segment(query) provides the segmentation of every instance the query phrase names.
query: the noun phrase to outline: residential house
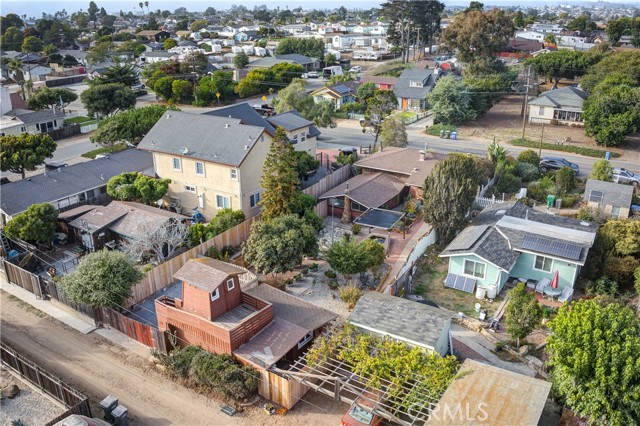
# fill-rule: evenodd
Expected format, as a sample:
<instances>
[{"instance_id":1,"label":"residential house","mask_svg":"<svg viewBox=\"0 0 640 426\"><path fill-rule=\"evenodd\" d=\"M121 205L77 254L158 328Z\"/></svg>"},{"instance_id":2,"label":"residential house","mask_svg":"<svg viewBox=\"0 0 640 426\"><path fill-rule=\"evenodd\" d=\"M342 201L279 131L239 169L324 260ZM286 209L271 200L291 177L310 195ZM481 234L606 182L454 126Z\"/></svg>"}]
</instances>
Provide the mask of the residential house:
<instances>
[{"instance_id":1,"label":"residential house","mask_svg":"<svg viewBox=\"0 0 640 426\"><path fill-rule=\"evenodd\" d=\"M26 210L30 205L40 203L51 203L57 210L64 211L82 204L101 204L109 201L106 191L107 182L112 177L125 172L140 172L148 175L153 172L153 156L145 151L133 149L112 154L90 161L75 164L2 185L2 199L0 203L0 217L2 224L12 219L12 217Z\"/></svg>"},{"instance_id":2,"label":"residential house","mask_svg":"<svg viewBox=\"0 0 640 426\"><path fill-rule=\"evenodd\" d=\"M64 125L64 120L65 116L60 109L45 109L38 111L34 111L23 109L14 108L3 114L0 118L0 136L11 135L19 135L23 133L45 133L62 128Z\"/></svg>"},{"instance_id":3,"label":"residential house","mask_svg":"<svg viewBox=\"0 0 640 426\"><path fill-rule=\"evenodd\" d=\"M160 51L149 51L151 52L146 52L140 55L140 61L144 63L149 63L149 64L158 62L171 61L177 61L179 57L179 54L174 52Z\"/></svg>"},{"instance_id":4,"label":"residential house","mask_svg":"<svg viewBox=\"0 0 640 426\"><path fill-rule=\"evenodd\" d=\"M359 174L321 195L319 199L334 199L332 213L333 217L342 217L344 222L348 222L361 216L373 209L392 209L400 205L409 197L422 199L422 188L425 179L431 172L435 166L445 155L422 151L418 152L410 148L399 148L391 147L378 152L358 161L354 164Z\"/></svg>"},{"instance_id":5,"label":"residential house","mask_svg":"<svg viewBox=\"0 0 640 426\"><path fill-rule=\"evenodd\" d=\"M186 222L189 218L180 214L148 205L133 202L113 201L105 206L96 206L71 220L68 224L69 236L72 241L81 241L87 251L94 251L107 247L113 250L121 240L138 240L157 232L166 224L178 222ZM73 217L72 213L66 212L68 217ZM81 210L86 210L86 206L81 206Z\"/></svg>"},{"instance_id":6,"label":"residential house","mask_svg":"<svg viewBox=\"0 0 640 426\"><path fill-rule=\"evenodd\" d=\"M303 33L312 30L310 26L306 24L289 24L291 25L286 25L281 27L281 30L285 32L285 34L290 35L295 35Z\"/></svg>"},{"instance_id":7,"label":"residential house","mask_svg":"<svg viewBox=\"0 0 640 426\"><path fill-rule=\"evenodd\" d=\"M617 219L623 219L629 217L634 190L634 186L596 180L592 179L588 179L585 187L584 198L589 207L595 208L600 210L611 217Z\"/></svg>"},{"instance_id":8,"label":"residential house","mask_svg":"<svg viewBox=\"0 0 640 426\"><path fill-rule=\"evenodd\" d=\"M510 38L502 49L501 56L507 56L518 53L522 54L523 53L527 54L538 51L544 48L544 43L539 40L533 40L517 37Z\"/></svg>"},{"instance_id":9,"label":"residential house","mask_svg":"<svg viewBox=\"0 0 640 426\"><path fill-rule=\"evenodd\" d=\"M583 126L583 103L588 97L587 93L573 86L570 86L562 88L548 91L543 93L534 100L529 102L529 122L535 124L556 124L576 126Z\"/></svg>"},{"instance_id":10,"label":"residential house","mask_svg":"<svg viewBox=\"0 0 640 426\"><path fill-rule=\"evenodd\" d=\"M237 25L233 26L224 26L222 30L218 32L219 35L223 37L232 38L239 32L241 31L241 25Z\"/></svg>"},{"instance_id":11,"label":"residential house","mask_svg":"<svg viewBox=\"0 0 640 426\"><path fill-rule=\"evenodd\" d=\"M192 210L197 207L208 220L212 219L220 209L229 208L244 211L246 218L258 214L261 189L260 182L263 164L273 137L263 127L246 124L241 119L202 114L192 114L176 111L167 111L142 140L137 147L153 152L155 172L158 177L171 179L168 196L169 204L178 209Z\"/></svg>"},{"instance_id":12,"label":"residential house","mask_svg":"<svg viewBox=\"0 0 640 426\"><path fill-rule=\"evenodd\" d=\"M273 127L282 127L286 132L287 137L294 146L295 150L300 151L304 151L315 158L317 145L317 138L321 133L313 123L302 116L299 112L293 110L266 118L266 121L270 123Z\"/></svg>"},{"instance_id":13,"label":"residential house","mask_svg":"<svg viewBox=\"0 0 640 426\"><path fill-rule=\"evenodd\" d=\"M425 69L415 68L404 70L394 86L393 90L398 100L398 107L403 110L420 109L425 109L429 106L427 98L435 83L437 76L433 69Z\"/></svg>"},{"instance_id":14,"label":"residential house","mask_svg":"<svg viewBox=\"0 0 640 426\"><path fill-rule=\"evenodd\" d=\"M268 68L281 63L285 63L301 65L304 68L305 72L317 70L320 66L320 62L317 58L313 58L297 54L287 54L285 55L280 55L261 58L250 62L246 67L250 69L259 68Z\"/></svg>"},{"instance_id":15,"label":"residential house","mask_svg":"<svg viewBox=\"0 0 640 426\"><path fill-rule=\"evenodd\" d=\"M385 36L387 34L388 24L377 23L379 24L365 25L357 25L354 27L352 32L358 34L377 35L381 35Z\"/></svg>"},{"instance_id":16,"label":"residential house","mask_svg":"<svg viewBox=\"0 0 640 426\"><path fill-rule=\"evenodd\" d=\"M177 30L179 31L175 31L175 34L179 39L184 40L182 39L187 39L190 37L191 37L192 32L188 30Z\"/></svg>"},{"instance_id":17,"label":"residential house","mask_svg":"<svg viewBox=\"0 0 640 426\"><path fill-rule=\"evenodd\" d=\"M60 51L56 52L64 57L68 55L72 56L78 63L85 66L88 64L87 59L88 52L83 50L73 49L71 50L58 50Z\"/></svg>"},{"instance_id":18,"label":"residential house","mask_svg":"<svg viewBox=\"0 0 640 426\"><path fill-rule=\"evenodd\" d=\"M346 321L364 333L379 337L387 338L405 343L413 347L418 347L435 352L442 356L446 356L449 351L449 332L454 312L440 308L398 297L376 292L368 292L360 298Z\"/></svg>"},{"instance_id":19,"label":"residential house","mask_svg":"<svg viewBox=\"0 0 640 426\"><path fill-rule=\"evenodd\" d=\"M476 286L496 290L499 294L507 281L511 277L534 284L544 279L552 280L558 272L558 288L573 287L580 271L594 242L598 225L596 224L537 211L517 201L513 202L494 204L485 208L476 218L472 224L459 233L439 256L449 259L448 273L444 286L472 293Z\"/></svg>"},{"instance_id":20,"label":"residential house","mask_svg":"<svg viewBox=\"0 0 640 426\"><path fill-rule=\"evenodd\" d=\"M346 81L331 86L327 86L314 90L309 94L314 100L317 103L324 101L328 101L332 103L337 111L345 104L351 102L355 102L357 98L357 90L361 83L356 81Z\"/></svg>"},{"instance_id":21,"label":"residential house","mask_svg":"<svg viewBox=\"0 0 640 426\"><path fill-rule=\"evenodd\" d=\"M163 42L171 35L167 31L159 30L142 30L135 35L141 37L150 41L159 42Z\"/></svg>"},{"instance_id":22,"label":"residential house","mask_svg":"<svg viewBox=\"0 0 640 426\"><path fill-rule=\"evenodd\" d=\"M544 23L534 23L526 27L532 31L540 32L546 34L558 34L564 31L564 27L558 24Z\"/></svg>"},{"instance_id":23,"label":"residential house","mask_svg":"<svg viewBox=\"0 0 640 426\"><path fill-rule=\"evenodd\" d=\"M425 424L427 426L492 425L531 425L554 424L542 418L551 388L550 382L513 372L467 358L462 365L456 377L442 395Z\"/></svg>"},{"instance_id":24,"label":"residential house","mask_svg":"<svg viewBox=\"0 0 640 426\"><path fill-rule=\"evenodd\" d=\"M316 29L318 35L325 36L329 36L336 32L336 29L332 26L321 26Z\"/></svg>"},{"instance_id":25,"label":"residential house","mask_svg":"<svg viewBox=\"0 0 640 426\"><path fill-rule=\"evenodd\" d=\"M234 39L238 42L243 42L254 41L258 40L262 37L259 35L257 30L244 30L246 31L241 31L234 35Z\"/></svg>"},{"instance_id":26,"label":"residential house","mask_svg":"<svg viewBox=\"0 0 640 426\"><path fill-rule=\"evenodd\" d=\"M376 87L377 90L392 90L398 79L396 77L380 76L365 76L360 80L362 84L369 83L373 83Z\"/></svg>"}]
</instances>

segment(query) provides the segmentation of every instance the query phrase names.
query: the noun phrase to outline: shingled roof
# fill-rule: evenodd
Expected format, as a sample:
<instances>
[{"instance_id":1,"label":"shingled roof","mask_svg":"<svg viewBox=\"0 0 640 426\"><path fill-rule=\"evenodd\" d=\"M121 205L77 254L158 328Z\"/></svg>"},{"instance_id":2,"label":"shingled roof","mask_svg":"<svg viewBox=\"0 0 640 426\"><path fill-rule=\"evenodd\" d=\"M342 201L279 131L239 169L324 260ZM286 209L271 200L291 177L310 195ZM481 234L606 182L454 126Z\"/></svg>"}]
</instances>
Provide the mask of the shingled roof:
<instances>
[{"instance_id":1,"label":"shingled roof","mask_svg":"<svg viewBox=\"0 0 640 426\"><path fill-rule=\"evenodd\" d=\"M405 179L397 178L385 173L379 172L377 173L370 173L360 174L339 185L327 192L321 195L320 199L345 196L362 205L369 208L376 208L381 206L399 194L405 186Z\"/></svg>"},{"instance_id":2,"label":"shingled roof","mask_svg":"<svg viewBox=\"0 0 640 426\"><path fill-rule=\"evenodd\" d=\"M413 186L422 187L425 179L431 172L437 163L446 157L446 155L429 152L425 154L424 160L421 159L421 153L412 148L397 148L393 147L385 149L356 162L354 165L359 168L396 173L407 175L406 185Z\"/></svg>"},{"instance_id":3,"label":"shingled roof","mask_svg":"<svg viewBox=\"0 0 640 426\"><path fill-rule=\"evenodd\" d=\"M246 271L231 264L210 258L207 257L203 258L191 259L185 264L174 274L174 278L209 292L215 291L224 281L230 275L239 275L245 273Z\"/></svg>"}]
</instances>

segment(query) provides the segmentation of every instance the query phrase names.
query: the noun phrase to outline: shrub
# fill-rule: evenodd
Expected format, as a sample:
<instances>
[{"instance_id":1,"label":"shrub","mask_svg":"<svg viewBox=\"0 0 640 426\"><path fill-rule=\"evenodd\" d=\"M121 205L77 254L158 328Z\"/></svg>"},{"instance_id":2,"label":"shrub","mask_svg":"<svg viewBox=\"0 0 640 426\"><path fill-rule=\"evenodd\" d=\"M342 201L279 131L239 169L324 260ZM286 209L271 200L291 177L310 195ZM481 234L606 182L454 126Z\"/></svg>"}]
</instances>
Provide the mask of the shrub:
<instances>
[{"instance_id":1,"label":"shrub","mask_svg":"<svg viewBox=\"0 0 640 426\"><path fill-rule=\"evenodd\" d=\"M542 190L545 193L543 202L544 200L546 203L546 196L550 194L556 195L558 191L556 185L554 175L549 174L540 179L539 183Z\"/></svg>"},{"instance_id":2,"label":"shrub","mask_svg":"<svg viewBox=\"0 0 640 426\"><path fill-rule=\"evenodd\" d=\"M525 163L530 164L536 167L536 169L539 167L540 159L539 155L533 150L529 149L522 152L518 155L517 160L520 163Z\"/></svg>"},{"instance_id":3,"label":"shrub","mask_svg":"<svg viewBox=\"0 0 640 426\"><path fill-rule=\"evenodd\" d=\"M340 289L340 298L347 304L349 309L353 309L359 299L363 295L363 291L360 288L352 284L350 284L345 286Z\"/></svg>"},{"instance_id":4,"label":"shrub","mask_svg":"<svg viewBox=\"0 0 640 426\"><path fill-rule=\"evenodd\" d=\"M309 265L309 270L313 271L317 271L319 267L320 266L316 263L311 263L313 264Z\"/></svg>"},{"instance_id":5,"label":"shrub","mask_svg":"<svg viewBox=\"0 0 640 426\"><path fill-rule=\"evenodd\" d=\"M607 219L607 217L602 210L588 206L582 206L578 211L577 217L581 220L586 221L600 223L604 223Z\"/></svg>"},{"instance_id":6,"label":"shrub","mask_svg":"<svg viewBox=\"0 0 640 426\"><path fill-rule=\"evenodd\" d=\"M148 272L154 268L154 265L152 263L147 263L142 269L143 274Z\"/></svg>"},{"instance_id":7,"label":"shrub","mask_svg":"<svg viewBox=\"0 0 640 426\"><path fill-rule=\"evenodd\" d=\"M332 270L328 270L324 272L324 275L328 278L333 279L337 278L337 273Z\"/></svg>"},{"instance_id":8,"label":"shrub","mask_svg":"<svg viewBox=\"0 0 640 426\"><path fill-rule=\"evenodd\" d=\"M143 89L139 89L139 90L134 91L135 96L138 97L144 96L148 94L147 90Z\"/></svg>"},{"instance_id":9,"label":"shrub","mask_svg":"<svg viewBox=\"0 0 640 426\"><path fill-rule=\"evenodd\" d=\"M551 143L542 143L542 149L575 153L591 157L599 158L603 158L606 151L598 149L569 145L559 145ZM539 141L516 139L510 142L512 145L517 146L530 147L538 149L541 146ZM616 152L611 152L611 157L616 158L620 157L620 154Z\"/></svg>"},{"instance_id":10,"label":"shrub","mask_svg":"<svg viewBox=\"0 0 640 426\"><path fill-rule=\"evenodd\" d=\"M607 295L614 296L618 294L618 283L608 277L605 276L598 279L594 282L589 281L586 287L586 291L587 295Z\"/></svg>"},{"instance_id":11,"label":"shrub","mask_svg":"<svg viewBox=\"0 0 640 426\"><path fill-rule=\"evenodd\" d=\"M356 223L352 225L351 230L352 234L355 235L359 235L361 231L361 225Z\"/></svg>"},{"instance_id":12,"label":"shrub","mask_svg":"<svg viewBox=\"0 0 640 426\"><path fill-rule=\"evenodd\" d=\"M542 188L539 182L533 182L528 185L527 193L527 197L536 201L540 202L544 202L546 199L546 193Z\"/></svg>"},{"instance_id":13,"label":"shrub","mask_svg":"<svg viewBox=\"0 0 640 426\"><path fill-rule=\"evenodd\" d=\"M640 267L640 259L638 259L633 256L626 256L622 257L608 256L604 265L604 274L609 277L625 289L632 289L634 282L634 273L637 268Z\"/></svg>"},{"instance_id":14,"label":"shrub","mask_svg":"<svg viewBox=\"0 0 640 426\"><path fill-rule=\"evenodd\" d=\"M438 136L440 135L440 131L443 130L453 132L453 131L457 131L457 126L453 125L439 123L431 126L426 126L426 131L429 135Z\"/></svg>"},{"instance_id":15,"label":"shrub","mask_svg":"<svg viewBox=\"0 0 640 426\"><path fill-rule=\"evenodd\" d=\"M521 202L521 203L529 207L534 207L534 203L535 203L534 199L527 197L523 197L518 200Z\"/></svg>"},{"instance_id":16,"label":"shrub","mask_svg":"<svg viewBox=\"0 0 640 426\"><path fill-rule=\"evenodd\" d=\"M516 166L516 175L520 177L523 182L529 182L534 181L539 178L539 173L538 166L533 166L535 165L525 162L518 162Z\"/></svg>"},{"instance_id":17,"label":"shrub","mask_svg":"<svg viewBox=\"0 0 640 426\"><path fill-rule=\"evenodd\" d=\"M520 188L522 184L521 180L513 174L507 172L503 174L500 178L496 187L496 190L500 193L513 193L517 192Z\"/></svg>"},{"instance_id":18,"label":"shrub","mask_svg":"<svg viewBox=\"0 0 640 426\"><path fill-rule=\"evenodd\" d=\"M566 195L562 197L562 207L565 207L569 208L574 207L579 197L580 196L574 195Z\"/></svg>"},{"instance_id":19,"label":"shrub","mask_svg":"<svg viewBox=\"0 0 640 426\"><path fill-rule=\"evenodd\" d=\"M487 158L483 157L474 157L474 159L480 180L484 182L488 180L494 176L495 170L495 166L491 160Z\"/></svg>"},{"instance_id":20,"label":"shrub","mask_svg":"<svg viewBox=\"0 0 640 426\"><path fill-rule=\"evenodd\" d=\"M568 167L563 167L555 173L555 177L556 185L558 190L563 194L567 193L575 189L576 185L576 178L574 173L572 169Z\"/></svg>"}]
</instances>

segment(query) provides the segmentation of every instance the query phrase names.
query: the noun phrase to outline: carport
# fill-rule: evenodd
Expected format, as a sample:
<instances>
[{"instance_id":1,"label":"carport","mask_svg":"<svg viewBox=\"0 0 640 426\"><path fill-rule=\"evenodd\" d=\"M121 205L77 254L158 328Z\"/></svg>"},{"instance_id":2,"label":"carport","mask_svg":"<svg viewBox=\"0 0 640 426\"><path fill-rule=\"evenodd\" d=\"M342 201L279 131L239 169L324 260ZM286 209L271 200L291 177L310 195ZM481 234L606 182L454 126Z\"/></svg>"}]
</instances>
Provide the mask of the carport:
<instances>
[{"instance_id":1,"label":"carport","mask_svg":"<svg viewBox=\"0 0 640 426\"><path fill-rule=\"evenodd\" d=\"M368 210L353 221L363 226L388 230L392 228L401 220L404 215L404 213L397 211L378 208L373 208Z\"/></svg>"}]
</instances>

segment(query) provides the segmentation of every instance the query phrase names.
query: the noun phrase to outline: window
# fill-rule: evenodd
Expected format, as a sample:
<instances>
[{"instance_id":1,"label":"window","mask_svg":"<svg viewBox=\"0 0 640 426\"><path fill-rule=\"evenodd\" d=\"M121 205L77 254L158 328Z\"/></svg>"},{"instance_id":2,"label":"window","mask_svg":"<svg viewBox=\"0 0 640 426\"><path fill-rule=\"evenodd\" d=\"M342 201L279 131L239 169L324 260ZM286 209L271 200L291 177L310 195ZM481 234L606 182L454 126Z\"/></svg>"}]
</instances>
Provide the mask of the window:
<instances>
[{"instance_id":1,"label":"window","mask_svg":"<svg viewBox=\"0 0 640 426\"><path fill-rule=\"evenodd\" d=\"M612 209L611 216L616 219L618 219L620 215L620 207L612 207Z\"/></svg>"},{"instance_id":2,"label":"window","mask_svg":"<svg viewBox=\"0 0 640 426\"><path fill-rule=\"evenodd\" d=\"M545 112L545 108L541 106L540 108L539 106L539 115L544 115Z\"/></svg>"},{"instance_id":3,"label":"window","mask_svg":"<svg viewBox=\"0 0 640 426\"><path fill-rule=\"evenodd\" d=\"M233 168L231 169L230 170L230 175L232 180L238 180L238 178L237 169Z\"/></svg>"},{"instance_id":4,"label":"window","mask_svg":"<svg viewBox=\"0 0 640 426\"><path fill-rule=\"evenodd\" d=\"M307 133L303 132L301 134L301 141L305 141L306 139L306 134Z\"/></svg>"},{"instance_id":5,"label":"window","mask_svg":"<svg viewBox=\"0 0 640 426\"><path fill-rule=\"evenodd\" d=\"M252 208L257 207L259 202L260 202L260 193L258 193L250 195L250 207Z\"/></svg>"},{"instance_id":6,"label":"window","mask_svg":"<svg viewBox=\"0 0 640 426\"><path fill-rule=\"evenodd\" d=\"M173 169L179 171L181 170L181 162L180 158L176 157L175 156L172 160L173 165Z\"/></svg>"},{"instance_id":7,"label":"window","mask_svg":"<svg viewBox=\"0 0 640 426\"><path fill-rule=\"evenodd\" d=\"M602 191L598 191L592 190L589 195L589 202L602 203L604 194Z\"/></svg>"},{"instance_id":8,"label":"window","mask_svg":"<svg viewBox=\"0 0 640 426\"><path fill-rule=\"evenodd\" d=\"M193 193L196 193L196 188L195 186L186 184L184 187L185 191Z\"/></svg>"},{"instance_id":9,"label":"window","mask_svg":"<svg viewBox=\"0 0 640 426\"><path fill-rule=\"evenodd\" d=\"M481 279L485 279L485 264L480 262L472 261L465 258L464 265L464 274L470 276L476 277Z\"/></svg>"},{"instance_id":10,"label":"window","mask_svg":"<svg viewBox=\"0 0 640 426\"><path fill-rule=\"evenodd\" d=\"M536 256L534 264L534 269L537 270L547 272L551 272L553 265L553 259L542 256Z\"/></svg>"},{"instance_id":11,"label":"window","mask_svg":"<svg viewBox=\"0 0 640 426\"><path fill-rule=\"evenodd\" d=\"M230 199L229 197L225 197L217 194L216 199L216 204L217 208L221 209L224 208L231 208Z\"/></svg>"},{"instance_id":12,"label":"window","mask_svg":"<svg viewBox=\"0 0 640 426\"><path fill-rule=\"evenodd\" d=\"M219 299L220 295L219 294L219 289L217 288L216 287L215 291L210 294L211 303L212 302L216 300Z\"/></svg>"},{"instance_id":13,"label":"window","mask_svg":"<svg viewBox=\"0 0 640 426\"><path fill-rule=\"evenodd\" d=\"M26 127L22 126L21 128L21 132L26 132Z\"/></svg>"},{"instance_id":14,"label":"window","mask_svg":"<svg viewBox=\"0 0 640 426\"><path fill-rule=\"evenodd\" d=\"M313 339L313 331L310 331L298 344L298 349L300 349L310 341Z\"/></svg>"},{"instance_id":15,"label":"window","mask_svg":"<svg viewBox=\"0 0 640 426\"><path fill-rule=\"evenodd\" d=\"M422 81L410 81L410 87L416 87L420 88L424 86L423 85Z\"/></svg>"},{"instance_id":16,"label":"window","mask_svg":"<svg viewBox=\"0 0 640 426\"><path fill-rule=\"evenodd\" d=\"M228 281L227 279L227 290L230 291L234 289L235 288L235 284L233 279L229 279Z\"/></svg>"},{"instance_id":17,"label":"window","mask_svg":"<svg viewBox=\"0 0 640 426\"><path fill-rule=\"evenodd\" d=\"M205 176L204 162L196 162L195 165L196 175L201 176Z\"/></svg>"}]
</instances>

